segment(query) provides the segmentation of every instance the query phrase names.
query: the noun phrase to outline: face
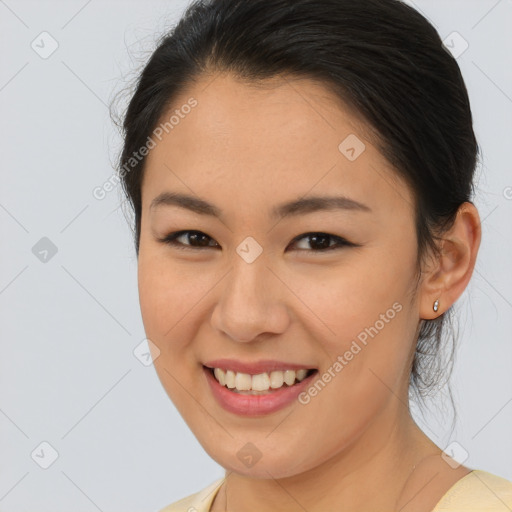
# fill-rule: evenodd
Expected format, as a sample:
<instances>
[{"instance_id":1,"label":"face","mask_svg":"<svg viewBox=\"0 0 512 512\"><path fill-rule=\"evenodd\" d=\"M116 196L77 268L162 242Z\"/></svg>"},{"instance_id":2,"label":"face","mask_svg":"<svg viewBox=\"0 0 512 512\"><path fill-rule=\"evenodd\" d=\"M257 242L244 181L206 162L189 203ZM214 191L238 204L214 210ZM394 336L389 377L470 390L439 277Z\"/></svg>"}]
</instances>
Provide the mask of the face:
<instances>
[{"instance_id":1,"label":"face","mask_svg":"<svg viewBox=\"0 0 512 512\"><path fill-rule=\"evenodd\" d=\"M205 450L224 468L255 477L286 477L309 471L351 452L377 449L404 414L412 349L419 318L415 289L417 245L411 192L368 138L364 123L321 84L307 80L275 79L257 87L224 74L198 81L178 98L172 107L182 115L148 154L142 188L141 234L138 267L140 305L146 334L153 345L154 364L165 390ZM226 379L223 387L212 375Z\"/></svg>"}]
</instances>

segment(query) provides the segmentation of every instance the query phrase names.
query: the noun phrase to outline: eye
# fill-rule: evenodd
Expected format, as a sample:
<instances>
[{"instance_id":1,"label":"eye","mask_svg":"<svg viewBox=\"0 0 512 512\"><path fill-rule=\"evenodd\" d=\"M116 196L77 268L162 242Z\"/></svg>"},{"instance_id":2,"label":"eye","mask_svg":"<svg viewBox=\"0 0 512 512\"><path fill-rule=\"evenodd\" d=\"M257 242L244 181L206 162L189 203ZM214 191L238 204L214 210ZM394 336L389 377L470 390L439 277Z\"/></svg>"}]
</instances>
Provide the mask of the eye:
<instances>
[{"instance_id":1,"label":"eye","mask_svg":"<svg viewBox=\"0 0 512 512\"><path fill-rule=\"evenodd\" d=\"M210 247L218 247L218 244L209 236L199 231L191 230L184 230L182 231L174 232L159 240L161 242L183 250L193 250ZM184 240L188 240L189 243L183 243ZM210 245L209 240L214 243Z\"/></svg>"},{"instance_id":2,"label":"eye","mask_svg":"<svg viewBox=\"0 0 512 512\"><path fill-rule=\"evenodd\" d=\"M307 233L295 238L292 242L292 244L304 239L310 239L305 245L317 248L308 252L324 252L342 248L346 246L357 246L355 244L335 235L319 232ZM298 250L308 250L308 247L303 247ZM334 241L334 245L330 243Z\"/></svg>"},{"instance_id":3,"label":"eye","mask_svg":"<svg viewBox=\"0 0 512 512\"><path fill-rule=\"evenodd\" d=\"M170 234L158 241L175 247L181 250L195 250L207 248L216 248L220 247L218 243L206 234L202 232L194 230L182 230ZM291 244L299 245L300 240L309 240L306 244L310 247L299 247L299 250L305 250L311 252L324 252L351 246L354 247L358 245L353 243L341 237L335 235L319 232L313 232L300 235L293 240Z\"/></svg>"}]
</instances>

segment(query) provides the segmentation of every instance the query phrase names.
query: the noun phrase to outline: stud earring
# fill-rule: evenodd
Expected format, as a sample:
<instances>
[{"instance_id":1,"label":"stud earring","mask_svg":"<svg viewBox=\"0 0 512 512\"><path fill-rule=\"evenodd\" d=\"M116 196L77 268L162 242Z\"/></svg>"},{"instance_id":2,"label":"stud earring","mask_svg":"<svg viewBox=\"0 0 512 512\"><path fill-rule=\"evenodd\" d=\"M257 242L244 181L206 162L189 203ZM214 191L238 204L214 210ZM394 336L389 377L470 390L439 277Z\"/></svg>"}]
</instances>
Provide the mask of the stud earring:
<instances>
[{"instance_id":1,"label":"stud earring","mask_svg":"<svg viewBox=\"0 0 512 512\"><path fill-rule=\"evenodd\" d=\"M439 307L439 300L436 300L433 304L433 308L434 312L437 312Z\"/></svg>"}]
</instances>

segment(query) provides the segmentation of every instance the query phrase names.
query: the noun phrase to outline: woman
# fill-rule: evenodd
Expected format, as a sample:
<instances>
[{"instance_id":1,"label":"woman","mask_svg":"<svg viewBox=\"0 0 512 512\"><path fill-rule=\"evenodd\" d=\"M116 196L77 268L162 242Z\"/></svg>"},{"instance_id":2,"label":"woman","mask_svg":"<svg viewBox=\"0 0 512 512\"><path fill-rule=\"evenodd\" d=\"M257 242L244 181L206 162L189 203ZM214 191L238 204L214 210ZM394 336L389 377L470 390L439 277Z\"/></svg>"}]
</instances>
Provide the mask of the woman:
<instances>
[{"instance_id":1,"label":"woman","mask_svg":"<svg viewBox=\"0 0 512 512\"><path fill-rule=\"evenodd\" d=\"M409 409L409 394L423 395L441 376L431 371L442 344L442 324L471 278L482 234L478 212L471 200L478 150L467 92L456 61L444 48L436 31L418 12L396 0L211 0L192 4L175 29L163 39L142 72L124 119L125 141L120 163L123 186L135 212L135 231L141 312L161 383L206 452L227 470L225 478L163 510L168 511L416 511L504 510L512 508L512 484L497 475L463 466L429 439L414 422Z\"/></svg>"}]
</instances>

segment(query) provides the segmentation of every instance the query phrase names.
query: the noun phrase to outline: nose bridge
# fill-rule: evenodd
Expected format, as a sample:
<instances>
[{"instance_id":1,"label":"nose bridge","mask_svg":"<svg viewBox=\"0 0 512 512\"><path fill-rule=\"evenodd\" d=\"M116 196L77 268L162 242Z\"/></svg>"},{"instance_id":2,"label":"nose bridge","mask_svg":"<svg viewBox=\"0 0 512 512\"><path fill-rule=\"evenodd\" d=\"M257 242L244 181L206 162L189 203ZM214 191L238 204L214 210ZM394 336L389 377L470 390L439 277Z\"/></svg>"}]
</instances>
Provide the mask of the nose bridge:
<instances>
[{"instance_id":1,"label":"nose bridge","mask_svg":"<svg viewBox=\"0 0 512 512\"><path fill-rule=\"evenodd\" d=\"M285 306L281 301L281 294L279 290L280 283L267 267L268 261L261 252L254 260L254 247L241 245L237 249L237 254L233 254L232 268L228 275L212 317L212 322L215 328L220 330L236 341L251 341L262 333L275 333L282 332L286 327L288 319ZM245 257L251 255L250 259Z\"/></svg>"}]
</instances>

